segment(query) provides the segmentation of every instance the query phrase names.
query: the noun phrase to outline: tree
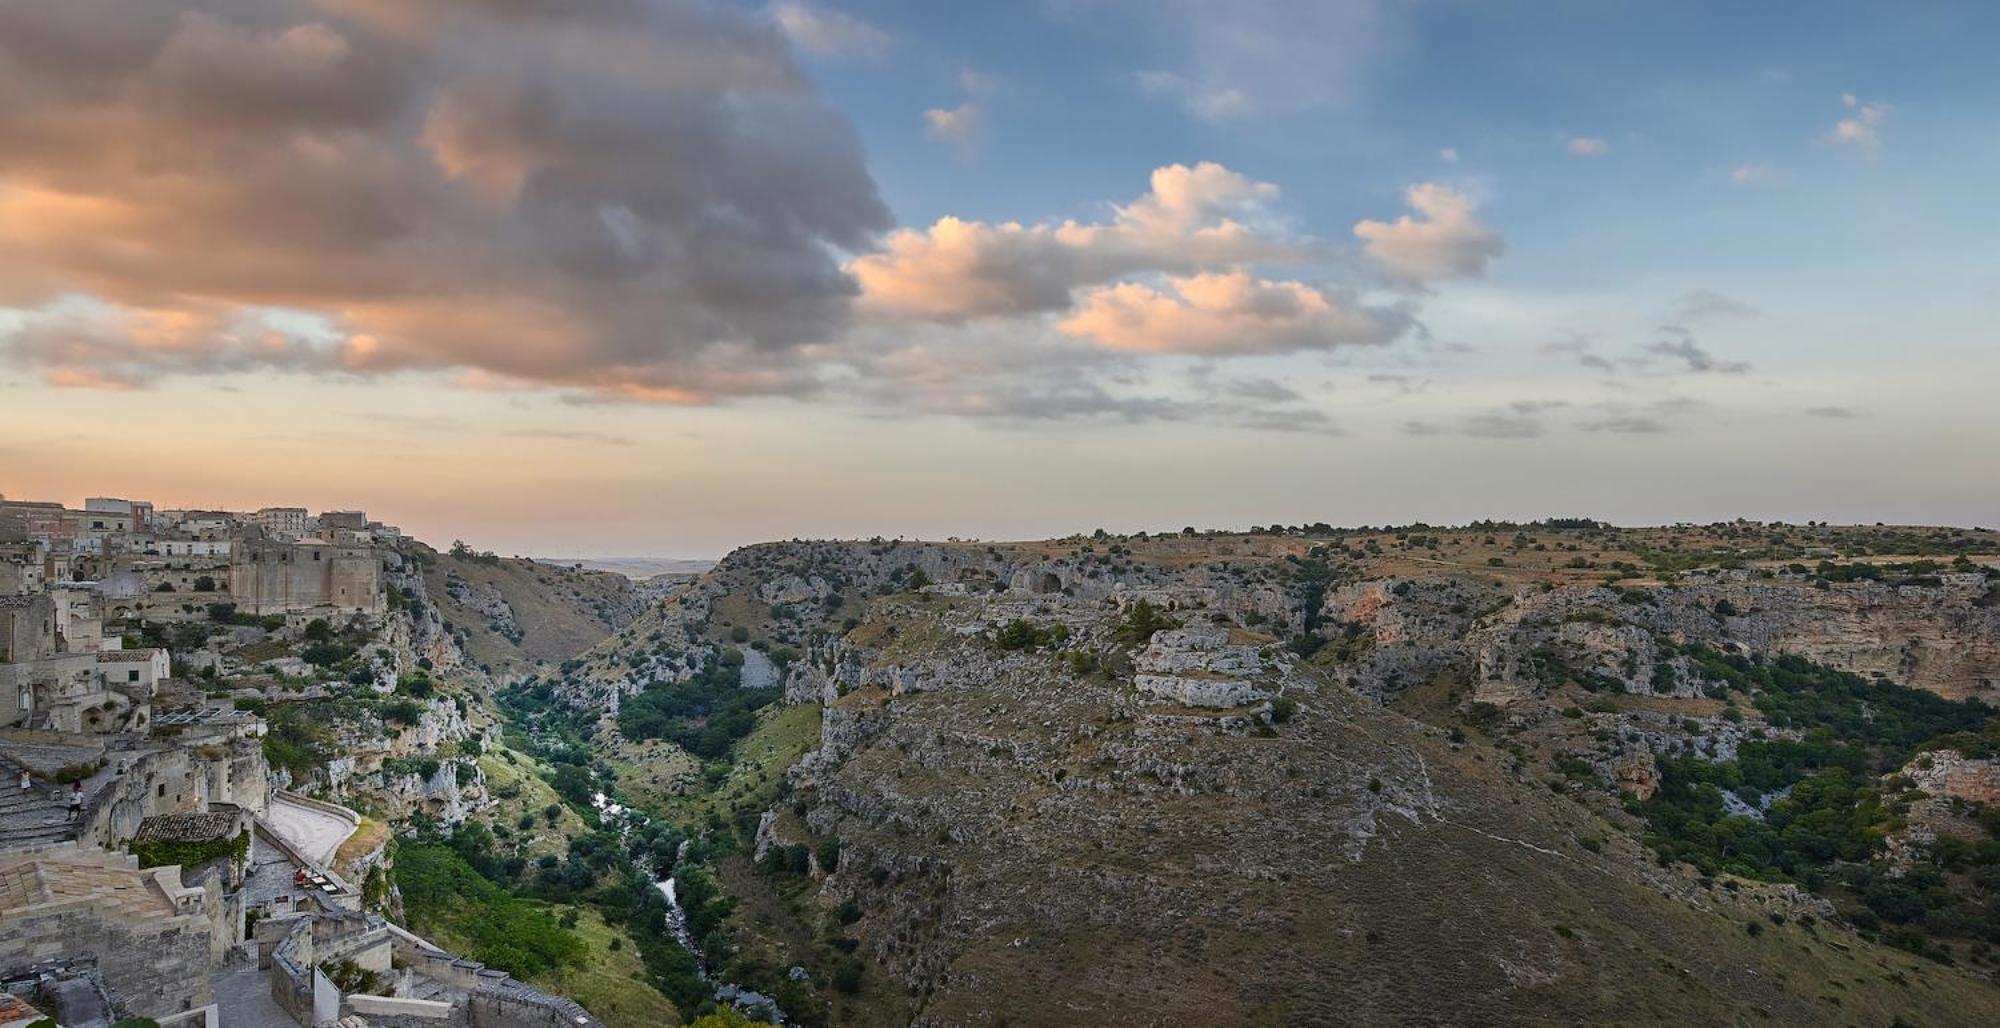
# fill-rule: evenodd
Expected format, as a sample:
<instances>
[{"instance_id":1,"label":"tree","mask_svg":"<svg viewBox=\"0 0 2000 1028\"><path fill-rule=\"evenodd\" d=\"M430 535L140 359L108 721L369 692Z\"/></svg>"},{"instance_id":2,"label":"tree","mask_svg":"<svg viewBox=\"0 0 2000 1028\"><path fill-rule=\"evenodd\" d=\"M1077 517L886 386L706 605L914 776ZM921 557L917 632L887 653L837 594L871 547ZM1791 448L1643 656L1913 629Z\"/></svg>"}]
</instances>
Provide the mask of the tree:
<instances>
[{"instance_id":1,"label":"tree","mask_svg":"<svg viewBox=\"0 0 2000 1028\"><path fill-rule=\"evenodd\" d=\"M1177 623L1168 617L1148 600L1140 599L1129 606L1125 618L1116 629L1115 636L1119 642L1129 646L1143 645L1149 642L1153 634L1160 630L1178 627Z\"/></svg>"},{"instance_id":2,"label":"tree","mask_svg":"<svg viewBox=\"0 0 2000 1028\"><path fill-rule=\"evenodd\" d=\"M212 592L216 590L216 581L212 576L202 575L194 578L193 587L194 591L199 592Z\"/></svg>"}]
</instances>

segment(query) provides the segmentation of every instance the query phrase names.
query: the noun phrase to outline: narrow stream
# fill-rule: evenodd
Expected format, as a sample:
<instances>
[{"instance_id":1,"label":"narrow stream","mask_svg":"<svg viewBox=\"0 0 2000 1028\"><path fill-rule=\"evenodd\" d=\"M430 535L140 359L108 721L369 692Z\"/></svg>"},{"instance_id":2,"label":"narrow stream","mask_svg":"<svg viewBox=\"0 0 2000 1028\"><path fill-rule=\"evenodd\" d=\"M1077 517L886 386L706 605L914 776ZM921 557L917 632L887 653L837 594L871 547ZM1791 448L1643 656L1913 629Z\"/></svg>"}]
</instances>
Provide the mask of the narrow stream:
<instances>
[{"instance_id":1,"label":"narrow stream","mask_svg":"<svg viewBox=\"0 0 2000 1028\"><path fill-rule=\"evenodd\" d=\"M788 1024L785 1015L774 999L734 983L717 981L688 926L685 910L679 902L675 879L670 875L654 883L667 905L666 922L671 934L690 955L701 980L714 987L713 998L719 1003L733 1004L748 1015L776 1025ZM635 821L643 821L646 815L613 802L602 791L593 795L593 806L616 822L621 838L629 831ZM691 841L683 838L675 854L676 867L686 857Z\"/></svg>"}]
</instances>

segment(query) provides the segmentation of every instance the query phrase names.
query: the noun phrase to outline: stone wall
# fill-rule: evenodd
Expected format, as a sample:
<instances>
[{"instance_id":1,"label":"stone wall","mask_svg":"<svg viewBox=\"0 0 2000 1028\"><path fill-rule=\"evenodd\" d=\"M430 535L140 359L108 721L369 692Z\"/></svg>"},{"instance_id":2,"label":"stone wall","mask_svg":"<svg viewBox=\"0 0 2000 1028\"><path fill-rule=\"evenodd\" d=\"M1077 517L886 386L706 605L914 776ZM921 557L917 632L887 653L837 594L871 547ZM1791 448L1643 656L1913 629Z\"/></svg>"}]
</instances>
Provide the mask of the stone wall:
<instances>
[{"instance_id":1,"label":"stone wall","mask_svg":"<svg viewBox=\"0 0 2000 1028\"><path fill-rule=\"evenodd\" d=\"M268 768L260 744L253 740L243 740L194 750L176 748L124 756L114 752L107 756L114 762L130 761L123 774L112 777L107 790L93 797L84 813L90 826L81 837L108 848L116 848L133 835L144 818L154 815L205 811L211 803L228 803L260 815L268 802Z\"/></svg>"},{"instance_id":2,"label":"stone wall","mask_svg":"<svg viewBox=\"0 0 2000 1028\"><path fill-rule=\"evenodd\" d=\"M260 542L244 544L232 555L229 590L241 610L259 615L326 607L372 613L380 613L386 604L382 588L381 557L370 547L307 543L291 544Z\"/></svg>"},{"instance_id":3,"label":"stone wall","mask_svg":"<svg viewBox=\"0 0 2000 1028\"><path fill-rule=\"evenodd\" d=\"M414 973L467 993L467 1010L470 1028L603 1028L603 1023L574 1001L542 992L476 961L462 959L397 926L388 925L396 959Z\"/></svg>"},{"instance_id":4,"label":"stone wall","mask_svg":"<svg viewBox=\"0 0 2000 1028\"><path fill-rule=\"evenodd\" d=\"M117 1008L137 1016L162 1017L207 1006L212 1000L209 981L212 925L204 906L212 899L206 890L181 887L177 868L141 872L130 857L62 846L18 854L26 860L42 861L43 872L75 877L69 890L82 890L95 881L103 888L0 912L0 971L57 957L95 959L107 991Z\"/></svg>"}]
</instances>

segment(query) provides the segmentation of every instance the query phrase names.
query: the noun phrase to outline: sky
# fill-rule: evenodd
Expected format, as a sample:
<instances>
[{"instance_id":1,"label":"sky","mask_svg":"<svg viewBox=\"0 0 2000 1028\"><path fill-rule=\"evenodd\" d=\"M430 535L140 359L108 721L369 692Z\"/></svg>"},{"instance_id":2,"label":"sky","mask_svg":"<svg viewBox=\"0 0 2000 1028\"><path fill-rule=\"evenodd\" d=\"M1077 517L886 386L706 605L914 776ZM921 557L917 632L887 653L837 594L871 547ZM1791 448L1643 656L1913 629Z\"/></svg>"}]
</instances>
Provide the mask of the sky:
<instances>
[{"instance_id":1,"label":"sky","mask_svg":"<svg viewBox=\"0 0 2000 1028\"><path fill-rule=\"evenodd\" d=\"M750 541L802 537L1032 538L1088 531L1588 515L1637 525L1732 518L1999 524L2000 124L2000 7L1985 2L1876 4L1447 0L1023 0L1013 3L612 0L0 0L0 495L69 501L119 494L168 506L362 508L425 539L541 556L713 556Z\"/></svg>"}]
</instances>

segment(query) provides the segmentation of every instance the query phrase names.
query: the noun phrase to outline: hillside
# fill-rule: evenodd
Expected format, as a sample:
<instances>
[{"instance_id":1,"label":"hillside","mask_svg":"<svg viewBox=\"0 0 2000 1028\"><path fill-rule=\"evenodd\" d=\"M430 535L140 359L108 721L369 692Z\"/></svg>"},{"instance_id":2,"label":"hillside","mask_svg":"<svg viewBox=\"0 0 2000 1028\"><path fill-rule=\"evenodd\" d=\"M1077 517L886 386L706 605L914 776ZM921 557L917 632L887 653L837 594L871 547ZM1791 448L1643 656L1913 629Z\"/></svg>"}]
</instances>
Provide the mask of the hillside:
<instances>
[{"instance_id":1,"label":"hillside","mask_svg":"<svg viewBox=\"0 0 2000 1028\"><path fill-rule=\"evenodd\" d=\"M1735 524L1630 530L1577 521L1530 525L1083 537L1034 544L790 543L745 548L519 698L518 717L589 743L607 783L699 841L678 873L717 882L718 896L689 910L705 952L729 978L762 988L807 1022L967 1024L1161 1023L1188 1016L1219 1023L1837 1020L1977 1024L2000 1015L1983 882L2000 864L1976 782L1992 775L2000 536L1980 530ZM778 703L819 710L817 735L800 744Z\"/></svg>"},{"instance_id":2,"label":"hillside","mask_svg":"<svg viewBox=\"0 0 2000 1028\"><path fill-rule=\"evenodd\" d=\"M517 671L541 661L562 661L601 642L634 617L643 604L640 585L621 574L477 552L461 546L442 552L413 544L412 551L421 565L428 593L472 661L497 673Z\"/></svg>"}]
</instances>

